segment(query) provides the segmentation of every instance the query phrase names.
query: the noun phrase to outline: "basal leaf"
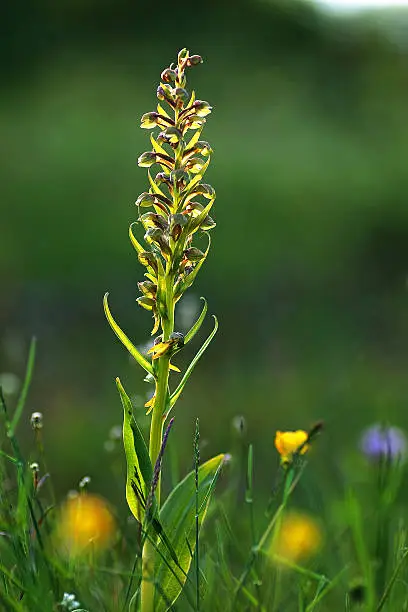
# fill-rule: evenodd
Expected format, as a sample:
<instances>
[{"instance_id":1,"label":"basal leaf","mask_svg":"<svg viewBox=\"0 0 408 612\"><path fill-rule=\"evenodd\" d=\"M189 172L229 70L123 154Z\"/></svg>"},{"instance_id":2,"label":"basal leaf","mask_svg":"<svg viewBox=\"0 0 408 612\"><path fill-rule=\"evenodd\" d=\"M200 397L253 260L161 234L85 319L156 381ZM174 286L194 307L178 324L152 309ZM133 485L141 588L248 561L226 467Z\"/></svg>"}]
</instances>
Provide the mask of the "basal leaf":
<instances>
[{"instance_id":1,"label":"basal leaf","mask_svg":"<svg viewBox=\"0 0 408 612\"><path fill-rule=\"evenodd\" d=\"M165 612L170 609L180 594L190 567L195 546L195 515L196 499L195 476L194 472L190 472L172 491L160 511L160 521L165 531L170 537L174 550L177 554L178 564L173 561L164 543L160 542L158 546L160 554L157 553L155 571L155 582L161 586L156 591L154 612ZM199 517L199 529L205 518L211 497L209 493L213 488L224 460L224 454L220 454L200 466L198 472L199 476L198 495L199 506L201 510Z\"/></svg>"},{"instance_id":2,"label":"basal leaf","mask_svg":"<svg viewBox=\"0 0 408 612\"><path fill-rule=\"evenodd\" d=\"M134 418L131 402L123 387L119 378L116 378L116 383L121 399L124 411L123 430L123 440L127 466L126 489L126 498L130 509L132 513L139 522L143 524L146 498L150 489L152 478L152 468L147 447L142 434Z\"/></svg>"},{"instance_id":3,"label":"basal leaf","mask_svg":"<svg viewBox=\"0 0 408 612\"><path fill-rule=\"evenodd\" d=\"M112 329L118 338L127 349L133 358L149 373L153 375L153 369L151 364L143 356L137 349L121 329L114 319L110 311L108 304L108 293L106 293L103 300L104 309L106 317Z\"/></svg>"}]
</instances>

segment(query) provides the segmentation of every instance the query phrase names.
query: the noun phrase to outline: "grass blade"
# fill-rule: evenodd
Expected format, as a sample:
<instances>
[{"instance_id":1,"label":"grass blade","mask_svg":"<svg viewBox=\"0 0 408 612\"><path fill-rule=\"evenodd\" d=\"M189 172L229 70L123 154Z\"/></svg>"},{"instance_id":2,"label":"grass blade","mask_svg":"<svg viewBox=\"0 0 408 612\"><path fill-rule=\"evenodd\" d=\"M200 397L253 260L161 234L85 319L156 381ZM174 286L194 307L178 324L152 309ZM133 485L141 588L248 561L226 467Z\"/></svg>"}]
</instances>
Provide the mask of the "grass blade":
<instances>
[{"instance_id":1,"label":"grass blade","mask_svg":"<svg viewBox=\"0 0 408 612\"><path fill-rule=\"evenodd\" d=\"M12 437L19 422L22 415L28 392L32 377L33 370L35 361L36 345L36 339L37 338L33 337L30 344L29 353L28 357L25 377L22 389L19 398L16 409L10 424L8 428L8 436Z\"/></svg>"}]
</instances>

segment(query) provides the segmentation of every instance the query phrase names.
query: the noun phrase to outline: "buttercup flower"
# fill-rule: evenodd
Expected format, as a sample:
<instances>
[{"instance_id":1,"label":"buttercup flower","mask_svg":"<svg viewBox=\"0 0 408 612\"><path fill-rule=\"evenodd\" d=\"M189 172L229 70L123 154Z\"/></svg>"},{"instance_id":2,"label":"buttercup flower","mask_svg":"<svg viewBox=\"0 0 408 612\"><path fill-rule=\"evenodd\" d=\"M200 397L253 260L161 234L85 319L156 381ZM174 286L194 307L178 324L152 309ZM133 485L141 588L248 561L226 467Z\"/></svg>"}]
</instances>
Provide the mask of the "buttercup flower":
<instances>
[{"instance_id":1,"label":"buttercup flower","mask_svg":"<svg viewBox=\"0 0 408 612\"><path fill-rule=\"evenodd\" d=\"M303 430L298 430L296 431L289 431L285 432L277 431L275 438L275 446L281 457L281 461L283 464L290 463L292 460L293 454L299 451L302 454L306 453L309 448L309 445L304 443L308 440L309 434Z\"/></svg>"},{"instance_id":2,"label":"buttercup flower","mask_svg":"<svg viewBox=\"0 0 408 612\"><path fill-rule=\"evenodd\" d=\"M323 536L321 529L317 521L305 514L298 512L290 512L283 517L279 532L273 540L269 551L275 561L296 563L304 560L312 556L317 553L322 544Z\"/></svg>"},{"instance_id":3,"label":"buttercup flower","mask_svg":"<svg viewBox=\"0 0 408 612\"><path fill-rule=\"evenodd\" d=\"M64 554L75 557L89 552L102 551L111 543L115 532L115 520L106 502L99 497L85 492L69 498L62 507L58 519L55 536L58 549Z\"/></svg>"},{"instance_id":4,"label":"buttercup flower","mask_svg":"<svg viewBox=\"0 0 408 612\"><path fill-rule=\"evenodd\" d=\"M376 424L366 429L361 438L360 444L360 448L367 457L375 459L379 459L383 457L388 457L392 459L402 458L406 455L407 449L407 439L403 431L396 427L390 427L379 424Z\"/></svg>"}]
</instances>

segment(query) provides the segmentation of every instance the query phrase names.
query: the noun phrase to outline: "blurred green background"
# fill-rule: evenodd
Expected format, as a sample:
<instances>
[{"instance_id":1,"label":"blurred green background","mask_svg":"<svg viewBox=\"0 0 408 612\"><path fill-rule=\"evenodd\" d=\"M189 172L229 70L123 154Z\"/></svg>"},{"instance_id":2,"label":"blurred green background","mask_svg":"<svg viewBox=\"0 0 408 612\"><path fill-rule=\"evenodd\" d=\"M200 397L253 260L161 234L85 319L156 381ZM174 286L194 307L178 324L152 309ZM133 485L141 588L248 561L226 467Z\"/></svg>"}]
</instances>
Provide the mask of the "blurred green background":
<instances>
[{"instance_id":1,"label":"blurred green background","mask_svg":"<svg viewBox=\"0 0 408 612\"><path fill-rule=\"evenodd\" d=\"M109 289L112 312L137 345L148 341L151 316L136 306L137 286L143 271L127 238L128 223L136 219L135 199L147 187L146 172L136 166L137 155L150 148L146 132L138 129L140 115L154 108L159 75L184 45L203 56L206 63L190 72L189 86L215 107L204 133L216 152L207 179L218 190L214 214L217 222L210 256L179 313L180 330L192 318L200 295L205 295L220 321L220 331L195 372L177 409L172 446L183 470L190 467L195 416L200 416L204 455L234 449L233 417L245 415L248 440L255 442L256 486L268 488L277 463L273 442L275 429L306 428L322 418L327 426L313 459L322 476L340 465L346 452L356 447L361 428L381 418L407 428L408 366L408 171L408 45L401 33L408 14L392 12L346 16L319 13L310 3L243 0L173 5L157 0L154 4L125 1L95 0L25 3L9 3L1 39L2 94L0 100L0 128L2 132L0 274L0 370L11 408L15 402L11 372L22 378L31 334L38 337L38 357L24 424L25 448L33 447L28 419L33 410L44 412L44 437L50 470L61 495L87 473L93 480L92 487L124 507L122 450L109 439L111 427L121 423L121 408L113 378L119 374L142 416L147 386L102 316L102 295ZM182 368L198 347L198 341L175 360ZM116 457L118 472L112 471L112 457Z\"/></svg>"}]
</instances>

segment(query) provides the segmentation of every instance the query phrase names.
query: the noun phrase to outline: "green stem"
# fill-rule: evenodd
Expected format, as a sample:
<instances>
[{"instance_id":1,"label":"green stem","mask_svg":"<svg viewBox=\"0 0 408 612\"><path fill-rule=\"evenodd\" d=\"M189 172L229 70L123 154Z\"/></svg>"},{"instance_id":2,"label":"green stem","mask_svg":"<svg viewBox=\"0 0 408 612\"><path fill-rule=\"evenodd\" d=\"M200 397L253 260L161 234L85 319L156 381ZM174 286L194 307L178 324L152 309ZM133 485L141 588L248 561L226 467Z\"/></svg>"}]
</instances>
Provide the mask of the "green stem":
<instances>
[{"instance_id":1,"label":"green stem","mask_svg":"<svg viewBox=\"0 0 408 612\"><path fill-rule=\"evenodd\" d=\"M269 538L279 527L280 521L286 506L288 500L298 483L303 472L303 468L301 468L296 477L288 476L288 472L285 473L284 489L282 502L276 511L262 535L257 545L252 548L250 557L242 574L238 581L234 592L233 605L234 606L237 600L240 590L244 587L246 580L253 568L254 563L259 553L265 546Z\"/></svg>"},{"instance_id":2,"label":"green stem","mask_svg":"<svg viewBox=\"0 0 408 612\"><path fill-rule=\"evenodd\" d=\"M166 354L159 358L156 392L156 397L152 413L152 417L150 430L149 453L152 466L154 467L162 444L163 426L163 415L165 412L168 399L168 387L170 356ZM141 608L142 612L153 612L155 591L154 585L155 547L155 542L146 538L143 548L142 557ZM162 320L163 342L167 341L174 330L174 318L173 279L167 270L166 283L167 318ZM160 508L160 498L161 478L159 474L159 479L156 489L156 494L157 507Z\"/></svg>"},{"instance_id":3,"label":"green stem","mask_svg":"<svg viewBox=\"0 0 408 612\"><path fill-rule=\"evenodd\" d=\"M277 520L275 527L273 536L274 540L273 549L275 549L275 544L280 536L284 514L290 494L292 484L294 475L292 465L287 470L285 474L282 501L282 505L281 503L282 510ZM279 609L281 590L281 575L282 571L280 565L278 564L274 567L274 572L272 578L272 593L271 610L275 611Z\"/></svg>"}]
</instances>

